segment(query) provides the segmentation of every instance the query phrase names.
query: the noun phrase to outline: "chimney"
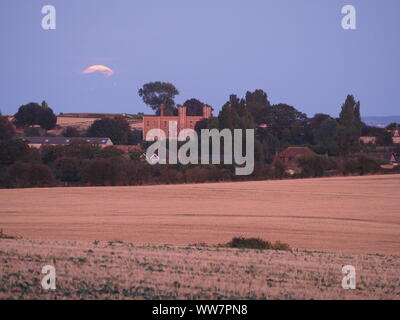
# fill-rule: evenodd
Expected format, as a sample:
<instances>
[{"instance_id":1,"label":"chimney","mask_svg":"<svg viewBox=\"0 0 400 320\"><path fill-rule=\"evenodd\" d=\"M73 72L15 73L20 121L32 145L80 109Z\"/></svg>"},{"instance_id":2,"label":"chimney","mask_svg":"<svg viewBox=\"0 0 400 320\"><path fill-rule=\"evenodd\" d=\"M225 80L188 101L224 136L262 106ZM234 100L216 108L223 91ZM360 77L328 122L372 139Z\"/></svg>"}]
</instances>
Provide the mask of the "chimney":
<instances>
[{"instance_id":1,"label":"chimney","mask_svg":"<svg viewBox=\"0 0 400 320\"><path fill-rule=\"evenodd\" d=\"M179 113L178 120L178 129L179 131L185 128L186 124L186 106L180 106L178 109L178 115Z\"/></svg>"},{"instance_id":2,"label":"chimney","mask_svg":"<svg viewBox=\"0 0 400 320\"><path fill-rule=\"evenodd\" d=\"M164 104L161 104L160 107L160 117L163 117L164 115Z\"/></svg>"}]
</instances>

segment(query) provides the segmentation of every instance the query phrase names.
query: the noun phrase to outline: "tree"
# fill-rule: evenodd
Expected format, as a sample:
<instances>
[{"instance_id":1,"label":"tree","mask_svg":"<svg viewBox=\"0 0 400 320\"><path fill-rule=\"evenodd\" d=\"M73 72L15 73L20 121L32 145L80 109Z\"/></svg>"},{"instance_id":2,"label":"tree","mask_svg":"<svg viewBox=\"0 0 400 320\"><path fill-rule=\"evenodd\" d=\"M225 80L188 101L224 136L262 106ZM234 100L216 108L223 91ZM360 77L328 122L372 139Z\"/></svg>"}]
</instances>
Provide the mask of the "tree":
<instances>
[{"instance_id":1,"label":"tree","mask_svg":"<svg viewBox=\"0 0 400 320\"><path fill-rule=\"evenodd\" d=\"M0 140L7 140L12 139L15 135L15 129L13 125L8 119L7 117L0 115Z\"/></svg>"},{"instance_id":2,"label":"tree","mask_svg":"<svg viewBox=\"0 0 400 320\"><path fill-rule=\"evenodd\" d=\"M398 123L393 123L389 124L386 128L388 130L393 130L400 129L400 124Z\"/></svg>"},{"instance_id":3,"label":"tree","mask_svg":"<svg viewBox=\"0 0 400 320\"><path fill-rule=\"evenodd\" d=\"M313 138L314 142L318 147L318 149L324 153L328 153L329 155L334 156L338 154L338 148L337 137L338 125L336 120L330 117L324 119L318 126L313 129Z\"/></svg>"},{"instance_id":4,"label":"tree","mask_svg":"<svg viewBox=\"0 0 400 320\"><path fill-rule=\"evenodd\" d=\"M393 139L392 135L390 131L383 131L382 134L378 135L377 138L377 142L375 142L379 145L385 146L389 146L393 144Z\"/></svg>"},{"instance_id":5,"label":"tree","mask_svg":"<svg viewBox=\"0 0 400 320\"><path fill-rule=\"evenodd\" d=\"M37 122L37 115L40 108L40 105L36 103L32 102L22 106L18 109L18 111L14 116L15 122L18 127L31 126L35 125Z\"/></svg>"},{"instance_id":6,"label":"tree","mask_svg":"<svg viewBox=\"0 0 400 320\"><path fill-rule=\"evenodd\" d=\"M271 105L268 99L267 94L262 90L258 89L253 92L247 91L245 98L246 106L253 118L257 125L263 123L267 124L271 122L272 118L272 114Z\"/></svg>"},{"instance_id":7,"label":"tree","mask_svg":"<svg viewBox=\"0 0 400 320\"><path fill-rule=\"evenodd\" d=\"M100 150L99 157L102 158L106 158L121 157L124 153L123 151L113 146L108 146Z\"/></svg>"},{"instance_id":8,"label":"tree","mask_svg":"<svg viewBox=\"0 0 400 320\"><path fill-rule=\"evenodd\" d=\"M51 169L47 166L40 163L29 163L17 162L6 169L4 180L6 186L12 188L18 188L41 187L46 187L51 186L55 184L55 180Z\"/></svg>"},{"instance_id":9,"label":"tree","mask_svg":"<svg viewBox=\"0 0 400 320\"><path fill-rule=\"evenodd\" d=\"M222 108L218 116L219 126L220 130L225 129L231 129L229 130L238 129L254 129L255 127L254 121L252 116L246 106L246 103L244 99L240 99L235 95L230 95L229 100Z\"/></svg>"},{"instance_id":10,"label":"tree","mask_svg":"<svg viewBox=\"0 0 400 320\"><path fill-rule=\"evenodd\" d=\"M203 106L206 105L202 102L194 98L191 99L188 100L187 99L183 105L187 107L186 114L189 116L202 116L203 114Z\"/></svg>"},{"instance_id":11,"label":"tree","mask_svg":"<svg viewBox=\"0 0 400 320\"><path fill-rule=\"evenodd\" d=\"M173 84L166 82L157 81L144 84L142 88L138 92L139 96L143 99L143 102L153 109L158 115L160 112L160 106L164 104L164 115L172 115L177 114L174 98L180 93Z\"/></svg>"},{"instance_id":12,"label":"tree","mask_svg":"<svg viewBox=\"0 0 400 320\"><path fill-rule=\"evenodd\" d=\"M113 119L110 118L106 118L94 121L92 125L89 128L87 132L87 136L94 137L107 137L111 139L114 144L120 145L124 145L128 144L131 130L129 124L126 119L120 116L118 116Z\"/></svg>"},{"instance_id":13,"label":"tree","mask_svg":"<svg viewBox=\"0 0 400 320\"><path fill-rule=\"evenodd\" d=\"M53 111L48 105L45 101L43 101L40 109L38 110L36 124L40 125L43 129L47 130L51 130L52 129L56 126L57 122L57 118Z\"/></svg>"},{"instance_id":14,"label":"tree","mask_svg":"<svg viewBox=\"0 0 400 320\"><path fill-rule=\"evenodd\" d=\"M272 110L271 133L276 136L281 140L283 140L291 144L302 144L309 143L312 138L310 133L307 115L299 111L292 106L285 104L272 105Z\"/></svg>"},{"instance_id":15,"label":"tree","mask_svg":"<svg viewBox=\"0 0 400 320\"><path fill-rule=\"evenodd\" d=\"M0 141L0 168L5 167L11 165L17 161L25 158L29 155L30 149L28 145L24 141L17 139L19 140L6 140Z\"/></svg>"},{"instance_id":16,"label":"tree","mask_svg":"<svg viewBox=\"0 0 400 320\"><path fill-rule=\"evenodd\" d=\"M57 118L52 110L44 100L41 106L37 103L32 102L27 104L20 107L18 111L14 116L16 125L22 127L27 126L40 125L43 129L50 130L54 128L57 122Z\"/></svg>"},{"instance_id":17,"label":"tree","mask_svg":"<svg viewBox=\"0 0 400 320\"><path fill-rule=\"evenodd\" d=\"M341 155L345 156L355 152L359 150L362 125L360 113L360 102L355 100L352 95L348 95L345 102L342 106L342 109L339 118L338 135L338 139L339 151Z\"/></svg>"},{"instance_id":18,"label":"tree","mask_svg":"<svg viewBox=\"0 0 400 320\"><path fill-rule=\"evenodd\" d=\"M63 132L63 136L66 137L80 137L81 135L78 129L74 127L68 126L68 128L67 126Z\"/></svg>"},{"instance_id":19,"label":"tree","mask_svg":"<svg viewBox=\"0 0 400 320\"><path fill-rule=\"evenodd\" d=\"M71 157L63 157L59 158L55 161L54 166L56 177L62 181L69 182L78 182L80 179L81 162L79 159Z\"/></svg>"}]
</instances>

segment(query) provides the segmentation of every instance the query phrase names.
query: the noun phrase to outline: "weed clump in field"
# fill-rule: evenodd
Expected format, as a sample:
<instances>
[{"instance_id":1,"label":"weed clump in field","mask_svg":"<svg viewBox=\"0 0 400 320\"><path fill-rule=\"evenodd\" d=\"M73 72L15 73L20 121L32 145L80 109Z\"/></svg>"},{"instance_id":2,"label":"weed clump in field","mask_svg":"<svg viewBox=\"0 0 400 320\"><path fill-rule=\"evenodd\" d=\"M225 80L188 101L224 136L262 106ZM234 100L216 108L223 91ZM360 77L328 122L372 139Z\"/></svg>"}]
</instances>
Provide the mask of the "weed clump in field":
<instances>
[{"instance_id":1,"label":"weed clump in field","mask_svg":"<svg viewBox=\"0 0 400 320\"><path fill-rule=\"evenodd\" d=\"M18 239L18 237L5 234L4 232L3 234L3 229L0 229L0 239Z\"/></svg>"},{"instance_id":2,"label":"weed clump in field","mask_svg":"<svg viewBox=\"0 0 400 320\"><path fill-rule=\"evenodd\" d=\"M274 243L269 242L259 238L250 238L238 237L234 237L231 241L224 245L225 247L232 248L252 249L265 250L277 250L290 251L291 249L289 245L285 243L278 241Z\"/></svg>"}]
</instances>

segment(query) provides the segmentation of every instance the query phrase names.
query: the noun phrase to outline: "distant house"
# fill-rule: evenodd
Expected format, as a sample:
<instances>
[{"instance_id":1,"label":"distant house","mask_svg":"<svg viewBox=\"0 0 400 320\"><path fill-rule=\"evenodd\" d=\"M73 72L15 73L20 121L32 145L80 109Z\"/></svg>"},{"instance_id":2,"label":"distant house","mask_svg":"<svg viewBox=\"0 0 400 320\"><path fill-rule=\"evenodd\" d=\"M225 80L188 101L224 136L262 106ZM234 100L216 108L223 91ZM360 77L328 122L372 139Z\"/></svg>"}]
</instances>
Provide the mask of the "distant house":
<instances>
[{"instance_id":1,"label":"distant house","mask_svg":"<svg viewBox=\"0 0 400 320\"><path fill-rule=\"evenodd\" d=\"M377 138L378 137L372 136L361 136L360 138L360 142L362 142L364 144L376 144Z\"/></svg>"},{"instance_id":2,"label":"distant house","mask_svg":"<svg viewBox=\"0 0 400 320\"><path fill-rule=\"evenodd\" d=\"M187 106L182 106L178 107L178 116L168 116L164 115L164 107L162 104L160 107L160 115L144 115L142 123L143 129L143 139L146 140L147 132L153 129L161 129L168 138L170 131L173 133L173 129L169 127L171 122L175 122L177 126L176 130L178 134L182 129L194 129L197 122L203 119L208 119L212 117L212 109L210 106L206 105L203 106L203 116L191 116L187 115Z\"/></svg>"},{"instance_id":3,"label":"distant house","mask_svg":"<svg viewBox=\"0 0 400 320\"><path fill-rule=\"evenodd\" d=\"M360 155L368 157L374 159L379 160L386 163L393 165L397 165L398 164L398 160L393 152L363 152L365 153L361 153L357 154Z\"/></svg>"},{"instance_id":4,"label":"distant house","mask_svg":"<svg viewBox=\"0 0 400 320\"><path fill-rule=\"evenodd\" d=\"M307 155L316 155L316 153L307 147L289 147L284 150L280 152L275 155L275 160L278 160L282 162L287 165L294 165L297 161L300 158Z\"/></svg>"},{"instance_id":5,"label":"distant house","mask_svg":"<svg viewBox=\"0 0 400 320\"><path fill-rule=\"evenodd\" d=\"M398 144L400 144L400 129L393 129L395 130L391 130L392 135L393 143Z\"/></svg>"},{"instance_id":6,"label":"distant house","mask_svg":"<svg viewBox=\"0 0 400 320\"><path fill-rule=\"evenodd\" d=\"M112 146L113 144L110 138L92 137L79 138L57 137L26 137L22 139L29 144L30 147L39 148L43 145L67 145L76 140L86 142L92 144L96 144L103 148L107 146Z\"/></svg>"},{"instance_id":7,"label":"distant house","mask_svg":"<svg viewBox=\"0 0 400 320\"><path fill-rule=\"evenodd\" d=\"M135 150L136 151L142 152L142 149L140 145L114 145L112 146L124 152L130 152Z\"/></svg>"}]
</instances>

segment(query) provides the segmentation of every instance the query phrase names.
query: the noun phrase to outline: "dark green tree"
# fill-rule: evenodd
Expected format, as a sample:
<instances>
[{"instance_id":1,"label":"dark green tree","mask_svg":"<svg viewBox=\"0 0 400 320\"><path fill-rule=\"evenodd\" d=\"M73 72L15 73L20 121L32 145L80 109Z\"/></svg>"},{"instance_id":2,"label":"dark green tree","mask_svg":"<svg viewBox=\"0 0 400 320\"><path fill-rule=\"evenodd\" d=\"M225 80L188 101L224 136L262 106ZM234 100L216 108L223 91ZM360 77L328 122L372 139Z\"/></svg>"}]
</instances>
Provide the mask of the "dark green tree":
<instances>
[{"instance_id":1,"label":"dark green tree","mask_svg":"<svg viewBox=\"0 0 400 320\"><path fill-rule=\"evenodd\" d=\"M262 90L258 89L253 92L247 91L245 98L246 106L248 110L251 114L256 124L269 124L272 119L272 114L271 105L268 99L267 94Z\"/></svg>"},{"instance_id":2,"label":"dark green tree","mask_svg":"<svg viewBox=\"0 0 400 320\"><path fill-rule=\"evenodd\" d=\"M56 126L57 122L57 118L53 111L48 105L45 101L43 101L40 109L38 110L37 115L36 124L40 125L40 127L46 130L50 130L54 128Z\"/></svg>"},{"instance_id":3,"label":"dark green tree","mask_svg":"<svg viewBox=\"0 0 400 320\"><path fill-rule=\"evenodd\" d=\"M189 116L202 116L203 114L203 106L206 105L202 102L194 98L188 100L186 100L183 105L187 107L186 114Z\"/></svg>"},{"instance_id":4,"label":"dark green tree","mask_svg":"<svg viewBox=\"0 0 400 320\"><path fill-rule=\"evenodd\" d=\"M345 102L342 106L342 109L339 118L338 135L338 139L339 153L344 156L354 153L358 151L360 146L360 142L359 140L361 135L362 125L360 114L360 102L355 100L352 95L348 95Z\"/></svg>"},{"instance_id":5,"label":"dark green tree","mask_svg":"<svg viewBox=\"0 0 400 320\"><path fill-rule=\"evenodd\" d=\"M166 82L157 81L144 84L142 88L138 92L139 96L143 99L143 102L153 109L158 115L160 112L160 107L163 103L164 107L164 115L176 115L177 113L174 100L175 96L179 94L179 92L173 84Z\"/></svg>"},{"instance_id":6,"label":"dark green tree","mask_svg":"<svg viewBox=\"0 0 400 320\"><path fill-rule=\"evenodd\" d=\"M63 132L63 136L66 137L80 137L81 135L78 129L74 127L68 126L68 128L67 126Z\"/></svg>"},{"instance_id":7,"label":"dark green tree","mask_svg":"<svg viewBox=\"0 0 400 320\"><path fill-rule=\"evenodd\" d=\"M118 116L113 119L109 118L106 118L94 121L92 125L89 128L87 132L87 136L92 137L107 137L111 139L114 144L120 145L124 145L128 144L131 132L129 124L123 117Z\"/></svg>"},{"instance_id":8,"label":"dark green tree","mask_svg":"<svg viewBox=\"0 0 400 320\"><path fill-rule=\"evenodd\" d=\"M290 144L303 144L310 143L312 139L312 135L310 131L307 115L299 111L292 106L285 104L272 105L272 117L271 126L270 130L272 134L276 136L281 140L285 141Z\"/></svg>"},{"instance_id":9,"label":"dark green tree","mask_svg":"<svg viewBox=\"0 0 400 320\"><path fill-rule=\"evenodd\" d=\"M15 135L15 129L13 125L8 119L7 117L0 115L0 140L7 140L12 139Z\"/></svg>"},{"instance_id":10,"label":"dark green tree","mask_svg":"<svg viewBox=\"0 0 400 320\"><path fill-rule=\"evenodd\" d=\"M30 147L23 141L18 139L16 140L0 140L0 168L8 166L16 162L16 161L26 159L30 152Z\"/></svg>"},{"instance_id":11,"label":"dark green tree","mask_svg":"<svg viewBox=\"0 0 400 320\"><path fill-rule=\"evenodd\" d=\"M45 101L43 101L41 106L37 103L29 103L20 107L18 111L14 116L16 125L20 127L38 125L40 125L43 129L50 130L54 128L57 122L57 118L54 113L52 109L49 107Z\"/></svg>"},{"instance_id":12,"label":"dark green tree","mask_svg":"<svg viewBox=\"0 0 400 320\"><path fill-rule=\"evenodd\" d=\"M37 124L37 114L41 107L39 104L32 102L22 106L18 109L18 112L14 115L15 123L18 127L31 126Z\"/></svg>"}]
</instances>

